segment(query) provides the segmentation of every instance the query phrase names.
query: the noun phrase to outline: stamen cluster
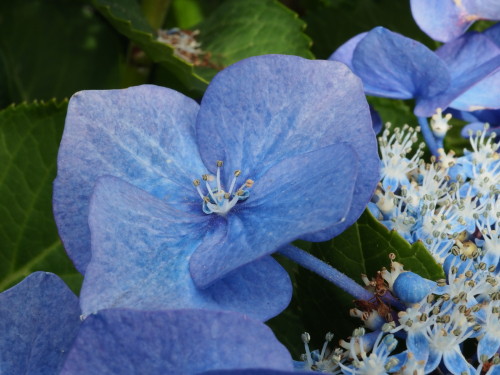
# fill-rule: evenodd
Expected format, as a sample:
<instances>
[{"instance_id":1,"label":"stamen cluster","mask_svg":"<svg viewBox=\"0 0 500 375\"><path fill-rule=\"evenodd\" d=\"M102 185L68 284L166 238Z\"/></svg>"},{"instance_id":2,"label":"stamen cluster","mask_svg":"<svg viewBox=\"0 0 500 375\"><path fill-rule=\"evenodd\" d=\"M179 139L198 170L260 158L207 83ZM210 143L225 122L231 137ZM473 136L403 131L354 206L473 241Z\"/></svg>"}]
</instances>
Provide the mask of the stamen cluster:
<instances>
[{"instance_id":1,"label":"stamen cluster","mask_svg":"<svg viewBox=\"0 0 500 375\"><path fill-rule=\"evenodd\" d=\"M202 175L202 180L205 184L207 190L207 194L204 194L200 186L202 182L198 179L193 180L193 184L197 190L198 193L203 201L202 210L207 214L217 213L218 214L224 216L235 206L238 201L242 201L247 199L249 195L249 190L253 185L254 181L248 178L239 188L235 190L237 178L241 175L241 171L239 170L234 171L233 178L227 191L225 191L223 186L221 183L221 169L223 165L223 161L217 161L217 172L215 177L212 175L206 174ZM216 179L216 185L214 188L210 183Z\"/></svg>"},{"instance_id":2,"label":"stamen cluster","mask_svg":"<svg viewBox=\"0 0 500 375\"><path fill-rule=\"evenodd\" d=\"M498 150L500 143L495 142L495 134L486 137L487 129L470 135L471 150L465 150L462 158L441 149L439 158L432 158L429 164L423 160L422 145L412 154L418 131L406 126L391 133L389 123L379 140L381 159L381 181L369 206L371 213L390 229L395 230L411 243L421 240L445 271L446 279L433 282L403 269L403 265L391 259L391 270L382 269L372 281L363 275L367 288L375 292L373 301L357 301L355 308L351 309L351 316L360 318L370 333L365 333L364 329L357 329L348 341L340 341L341 349L337 349L336 365L328 372L348 374L431 374L439 367L453 374L493 374L500 370L500 230L500 166ZM450 117L439 112L433 117L435 128L446 128ZM305 368L319 370L325 356L318 361L307 353ZM403 351L393 354L399 340L404 342ZM468 341L474 345L464 345Z\"/></svg>"}]
</instances>

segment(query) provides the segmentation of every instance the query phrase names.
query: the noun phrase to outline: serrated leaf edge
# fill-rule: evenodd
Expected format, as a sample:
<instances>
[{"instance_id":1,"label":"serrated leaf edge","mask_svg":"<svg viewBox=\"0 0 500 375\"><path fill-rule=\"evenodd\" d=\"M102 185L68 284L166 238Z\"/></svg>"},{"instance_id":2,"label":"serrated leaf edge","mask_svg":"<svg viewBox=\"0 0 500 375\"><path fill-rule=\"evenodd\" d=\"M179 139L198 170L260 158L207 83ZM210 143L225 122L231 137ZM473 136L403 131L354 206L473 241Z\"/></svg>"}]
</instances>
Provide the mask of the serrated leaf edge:
<instances>
[{"instance_id":1,"label":"serrated leaf edge","mask_svg":"<svg viewBox=\"0 0 500 375\"><path fill-rule=\"evenodd\" d=\"M122 19L117 17L113 14L110 5L103 5L97 4L94 0L93 5L103 14L105 18L112 18L115 22L120 23L130 30L133 33L142 35L148 38L150 43L160 46L164 48L170 52L169 57L171 57L180 63L191 69L191 75L207 86L209 82L199 75L194 71L194 65L180 58L174 54L174 48L164 43L158 42L155 38L153 34L145 31L134 28L130 20ZM160 60L148 55L155 63L162 63L169 64L168 60ZM131 40L136 43L136 40L130 39ZM115 28L116 31L122 33ZM106 12L106 14L102 13Z\"/></svg>"}]
</instances>

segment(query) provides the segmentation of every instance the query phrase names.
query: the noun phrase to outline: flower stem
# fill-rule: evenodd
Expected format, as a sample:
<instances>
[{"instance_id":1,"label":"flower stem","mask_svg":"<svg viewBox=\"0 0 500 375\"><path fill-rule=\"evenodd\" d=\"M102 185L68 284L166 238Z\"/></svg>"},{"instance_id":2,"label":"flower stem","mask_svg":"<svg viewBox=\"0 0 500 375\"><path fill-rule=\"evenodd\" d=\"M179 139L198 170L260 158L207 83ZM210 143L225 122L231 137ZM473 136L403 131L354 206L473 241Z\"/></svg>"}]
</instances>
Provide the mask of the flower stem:
<instances>
[{"instance_id":1,"label":"flower stem","mask_svg":"<svg viewBox=\"0 0 500 375\"><path fill-rule=\"evenodd\" d=\"M278 253L297 263L303 267L315 273L329 281L355 298L359 300L368 300L373 298L373 294L368 291L346 275L344 274L305 251L298 248L292 245L288 245L279 249Z\"/></svg>"},{"instance_id":2,"label":"flower stem","mask_svg":"<svg viewBox=\"0 0 500 375\"><path fill-rule=\"evenodd\" d=\"M427 120L427 118L423 117L418 117L418 122L420 126L422 135L429 149L433 155L437 157L439 156L438 149L443 147L442 144L442 139L441 142L441 146L438 145L431 129Z\"/></svg>"}]
</instances>

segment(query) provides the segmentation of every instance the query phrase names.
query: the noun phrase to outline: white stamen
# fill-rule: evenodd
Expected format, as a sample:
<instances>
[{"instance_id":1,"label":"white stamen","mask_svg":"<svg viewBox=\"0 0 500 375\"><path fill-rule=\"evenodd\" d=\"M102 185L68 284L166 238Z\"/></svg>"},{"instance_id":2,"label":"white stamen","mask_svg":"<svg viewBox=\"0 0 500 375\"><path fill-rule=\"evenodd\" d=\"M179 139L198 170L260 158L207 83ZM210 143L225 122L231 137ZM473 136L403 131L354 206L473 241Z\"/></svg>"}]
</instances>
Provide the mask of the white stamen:
<instances>
[{"instance_id":1,"label":"white stamen","mask_svg":"<svg viewBox=\"0 0 500 375\"><path fill-rule=\"evenodd\" d=\"M214 180L214 176L206 174L201 177L205 182L205 186L208 192L207 194L204 194L200 187L200 180L197 179L193 180L193 184L203 201L202 205L204 213L209 214L215 213L224 216L240 201L247 199L249 195L249 190L253 185L254 181L250 179L247 179L238 190L234 191L237 177L241 174L241 170L235 170L233 178L231 182L229 191L225 191L221 182L221 168L223 165L223 161L217 161L217 170L215 178L216 182L216 186L214 189L209 182Z\"/></svg>"}]
</instances>

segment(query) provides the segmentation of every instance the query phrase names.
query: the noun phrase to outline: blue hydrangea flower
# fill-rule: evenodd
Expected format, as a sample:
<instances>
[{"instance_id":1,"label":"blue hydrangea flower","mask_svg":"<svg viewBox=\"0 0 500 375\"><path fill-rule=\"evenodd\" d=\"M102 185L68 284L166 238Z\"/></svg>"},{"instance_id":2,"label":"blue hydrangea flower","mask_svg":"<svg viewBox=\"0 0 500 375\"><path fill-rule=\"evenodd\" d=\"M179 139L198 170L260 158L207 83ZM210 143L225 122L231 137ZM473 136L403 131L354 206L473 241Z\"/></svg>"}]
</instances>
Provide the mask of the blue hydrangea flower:
<instances>
[{"instance_id":1,"label":"blue hydrangea flower","mask_svg":"<svg viewBox=\"0 0 500 375\"><path fill-rule=\"evenodd\" d=\"M434 52L418 42L380 27L354 37L333 53L330 59L346 63L362 79L366 94L397 99L416 99L416 104L414 112L418 116L428 117L434 114L438 108L452 108L469 111L490 108L499 108L500 50L500 25L496 25L481 33L470 32L458 39L444 45ZM375 61L372 56L378 56Z\"/></svg>"},{"instance_id":2,"label":"blue hydrangea flower","mask_svg":"<svg viewBox=\"0 0 500 375\"><path fill-rule=\"evenodd\" d=\"M494 0L411 0L411 8L413 16L416 22L422 30L434 39L443 42L447 42L459 37L477 20L483 19L490 20L500 20L500 5L498 1Z\"/></svg>"},{"instance_id":3,"label":"blue hydrangea flower","mask_svg":"<svg viewBox=\"0 0 500 375\"><path fill-rule=\"evenodd\" d=\"M200 105L178 92L156 86L143 86L122 90L80 92L71 98L58 160L58 175L54 185L54 211L60 234L66 248L79 270L86 273L82 301L88 291L96 296L105 289L115 297L105 307L123 306L146 308L169 308L173 302L188 307L198 306L198 288L215 288L209 293L211 301L234 308L233 298L237 293L246 310L259 310L251 293L270 296L262 300L260 318L272 316L280 311L290 291L282 269L267 255L294 239L325 240L339 233L357 219L372 194L378 178L378 156L368 108L360 81L342 64L324 61L311 61L291 56L270 55L251 58L237 63L218 74L209 86ZM187 300L175 300L181 293L174 290L180 278L186 282ZM96 309L81 302L85 315ZM276 298L284 288L283 298Z\"/></svg>"},{"instance_id":4,"label":"blue hydrangea flower","mask_svg":"<svg viewBox=\"0 0 500 375\"><path fill-rule=\"evenodd\" d=\"M2 374L28 374L51 375L59 372L80 326L80 311L77 298L69 289L62 280L53 274L42 272L37 272L32 274L15 286L0 294L0 367Z\"/></svg>"}]
</instances>

